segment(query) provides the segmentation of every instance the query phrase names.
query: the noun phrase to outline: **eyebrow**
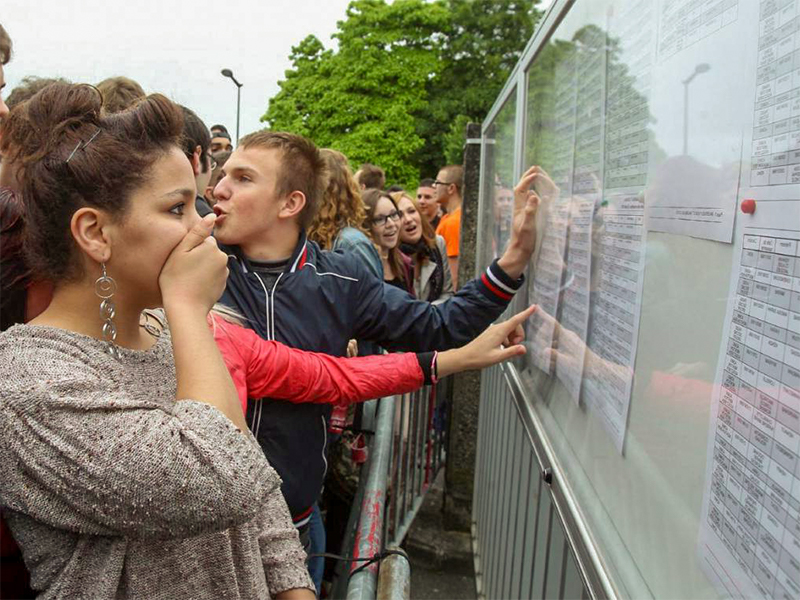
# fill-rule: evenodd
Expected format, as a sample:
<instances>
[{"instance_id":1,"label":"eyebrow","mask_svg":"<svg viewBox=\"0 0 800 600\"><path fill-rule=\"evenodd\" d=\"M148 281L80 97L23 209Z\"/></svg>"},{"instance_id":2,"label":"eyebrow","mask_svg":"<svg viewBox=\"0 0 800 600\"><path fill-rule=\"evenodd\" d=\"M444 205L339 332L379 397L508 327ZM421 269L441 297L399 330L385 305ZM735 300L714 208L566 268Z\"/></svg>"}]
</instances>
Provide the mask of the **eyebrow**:
<instances>
[{"instance_id":1,"label":"eyebrow","mask_svg":"<svg viewBox=\"0 0 800 600\"><path fill-rule=\"evenodd\" d=\"M163 198L184 197L192 197L196 195L196 190L192 190L188 188L179 188L167 193L162 196Z\"/></svg>"},{"instance_id":2,"label":"eyebrow","mask_svg":"<svg viewBox=\"0 0 800 600\"><path fill-rule=\"evenodd\" d=\"M245 166L234 166L233 168L227 169L223 168L222 173L226 175L231 174L235 172L246 173L256 176L259 175L257 171L249 167Z\"/></svg>"}]
</instances>

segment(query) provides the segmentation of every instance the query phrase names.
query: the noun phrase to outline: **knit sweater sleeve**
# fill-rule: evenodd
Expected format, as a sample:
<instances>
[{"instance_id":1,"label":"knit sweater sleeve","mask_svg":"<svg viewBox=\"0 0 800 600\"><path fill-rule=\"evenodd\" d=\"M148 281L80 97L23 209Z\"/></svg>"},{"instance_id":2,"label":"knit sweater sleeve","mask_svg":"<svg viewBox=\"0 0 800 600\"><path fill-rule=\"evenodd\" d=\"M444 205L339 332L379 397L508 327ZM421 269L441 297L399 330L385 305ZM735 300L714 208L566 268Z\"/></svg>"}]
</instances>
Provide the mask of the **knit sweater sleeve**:
<instances>
[{"instance_id":1,"label":"knit sweater sleeve","mask_svg":"<svg viewBox=\"0 0 800 600\"><path fill-rule=\"evenodd\" d=\"M177 538L226 529L250 521L261 512L268 496L278 491L279 481L251 434L240 432L220 411L205 403L190 400L154 401L158 386L136 389L114 381L114 376L82 361L80 350L37 349L29 354L8 351L7 343L0 344L0 357L12 360L0 369L0 504L51 526L81 534L118 535L140 538ZM170 361L166 363L164 385L170 389L174 376Z\"/></svg>"},{"instance_id":2,"label":"knit sweater sleeve","mask_svg":"<svg viewBox=\"0 0 800 600\"><path fill-rule=\"evenodd\" d=\"M259 545L270 596L274 598L277 594L291 589L306 588L315 591L314 585L309 575L306 563L306 554L301 545L297 531L292 522L288 507L280 490L276 489L269 497L263 510L260 524Z\"/></svg>"}]
</instances>

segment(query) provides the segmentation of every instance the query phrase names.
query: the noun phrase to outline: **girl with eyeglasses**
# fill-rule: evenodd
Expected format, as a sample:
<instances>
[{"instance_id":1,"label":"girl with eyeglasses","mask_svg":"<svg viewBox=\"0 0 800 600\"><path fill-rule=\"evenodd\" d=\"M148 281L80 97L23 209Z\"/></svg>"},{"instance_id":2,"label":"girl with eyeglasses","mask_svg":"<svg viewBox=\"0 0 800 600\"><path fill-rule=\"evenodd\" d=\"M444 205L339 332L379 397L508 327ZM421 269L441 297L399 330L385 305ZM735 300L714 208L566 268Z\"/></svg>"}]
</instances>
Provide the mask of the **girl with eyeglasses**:
<instances>
[{"instance_id":1,"label":"girl with eyeglasses","mask_svg":"<svg viewBox=\"0 0 800 600\"><path fill-rule=\"evenodd\" d=\"M389 193L375 189L368 189L361 195L366 209L366 217L363 225L369 232L380 253L384 272L384 281L409 293L414 296L412 265L411 259L400 251L399 246L400 234L401 214L395 201Z\"/></svg>"}]
</instances>

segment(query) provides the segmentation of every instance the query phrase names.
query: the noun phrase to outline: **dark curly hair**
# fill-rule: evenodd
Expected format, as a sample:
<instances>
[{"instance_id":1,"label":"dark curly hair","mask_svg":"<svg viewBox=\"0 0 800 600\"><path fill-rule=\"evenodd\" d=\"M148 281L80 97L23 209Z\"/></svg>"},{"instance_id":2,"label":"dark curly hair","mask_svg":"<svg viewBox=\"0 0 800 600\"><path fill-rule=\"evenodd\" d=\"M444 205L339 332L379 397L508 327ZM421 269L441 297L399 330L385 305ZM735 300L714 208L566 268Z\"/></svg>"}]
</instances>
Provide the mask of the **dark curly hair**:
<instances>
[{"instance_id":1,"label":"dark curly hair","mask_svg":"<svg viewBox=\"0 0 800 600\"><path fill-rule=\"evenodd\" d=\"M0 126L0 151L19 167L26 222L25 245L28 264L36 277L53 282L61 282L79 277L82 273L70 227L71 216L81 207L90 206L105 210L115 218L124 218L130 193L145 182L153 164L173 146L178 147L183 125L182 113L178 106L162 95L151 95L129 110L114 114L102 112L102 97L95 87L83 84L53 83L13 110Z\"/></svg>"}]
</instances>

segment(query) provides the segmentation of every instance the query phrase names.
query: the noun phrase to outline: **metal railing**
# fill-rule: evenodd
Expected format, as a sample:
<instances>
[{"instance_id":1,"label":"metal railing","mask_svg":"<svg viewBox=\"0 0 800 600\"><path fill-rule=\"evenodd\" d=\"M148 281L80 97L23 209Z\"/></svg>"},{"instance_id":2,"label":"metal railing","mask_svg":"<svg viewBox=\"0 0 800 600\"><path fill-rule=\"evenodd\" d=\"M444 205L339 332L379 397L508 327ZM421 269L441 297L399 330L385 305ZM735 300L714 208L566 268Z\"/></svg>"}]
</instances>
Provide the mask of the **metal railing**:
<instances>
[{"instance_id":1,"label":"metal railing","mask_svg":"<svg viewBox=\"0 0 800 600\"><path fill-rule=\"evenodd\" d=\"M362 470L356 495L351 510L350 526L343 544L344 553L352 555L354 560L338 571L332 597L365 600L374 600L380 589L380 598L407 598L410 582L410 570L406 557L394 555L366 566L362 559L368 559L399 546L407 534L429 488L444 465L446 442L446 418L451 382L447 378L435 386L427 386L413 393L379 399L373 437L368 446L368 459Z\"/></svg>"},{"instance_id":2,"label":"metal railing","mask_svg":"<svg viewBox=\"0 0 800 600\"><path fill-rule=\"evenodd\" d=\"M478 598L575 599L607 597L607 588L598 578L598 572L593 566L578 525L573 522L567 506L569 499L560 482L549 453L542 447L535 416L521 393L513 366L498 365L484 372L481 387L480 416L473 513L473 545Z\"/></svg>"},{"instance_id":3,"label":"metal railing","mask_svg":"<svg viewBox=\"0 0 800 600\"><path fill-rule=\"evenodd\" d=\"M445 451L447 398L450 392L451 380L446 378L436 386L427 387L401 397L394 414L392 475L391 484L392 493L388 497L389 507L386 531L390 546L396 546L402 543L422 503L426 493L444 464Z\"/></svg>"}]
</instances>

